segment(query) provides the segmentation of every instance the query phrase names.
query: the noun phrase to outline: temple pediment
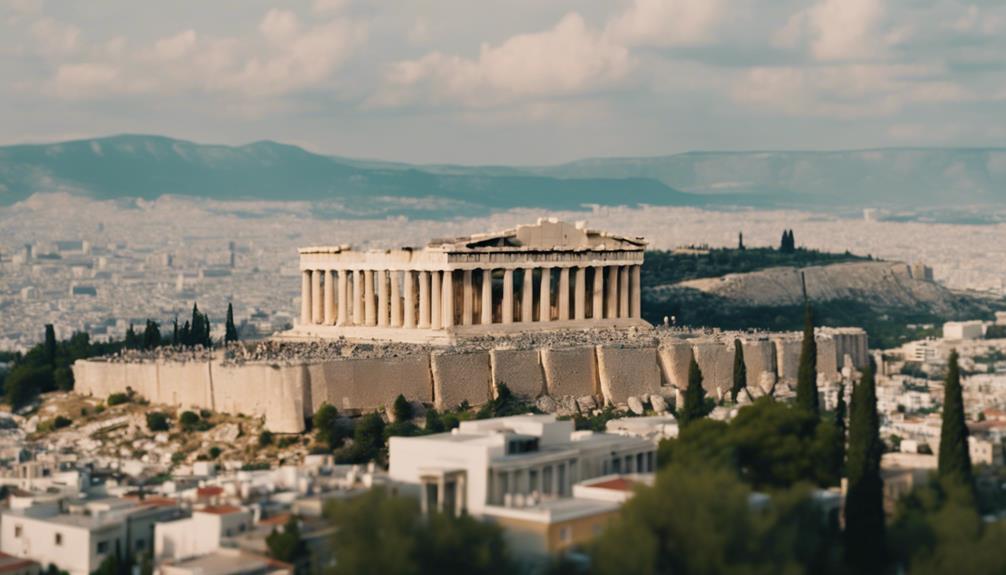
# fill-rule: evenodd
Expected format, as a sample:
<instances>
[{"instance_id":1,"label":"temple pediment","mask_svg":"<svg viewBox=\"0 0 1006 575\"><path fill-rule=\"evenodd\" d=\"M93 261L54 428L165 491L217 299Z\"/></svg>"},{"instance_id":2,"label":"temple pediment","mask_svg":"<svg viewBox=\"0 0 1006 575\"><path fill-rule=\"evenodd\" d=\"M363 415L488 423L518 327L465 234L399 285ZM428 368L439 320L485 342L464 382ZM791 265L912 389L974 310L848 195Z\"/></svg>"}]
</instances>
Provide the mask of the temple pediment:
<instances>
[{"instance_id":1,"label":"temple pediment","mask_svg":"<svg viewBox=\"0 0 1006 575\"><path fill-rule=\"evenodd\" d=\"M467 250L486 251L502 248L515 248L538 251L601 250L623 251L644 249L646 244L643 238L630 238L587 228L584 222L571 223L552 218L540 218L535 224L521 225L504 231L431 241L429 247L455 251Z\"/></svg>"}]
</instances>

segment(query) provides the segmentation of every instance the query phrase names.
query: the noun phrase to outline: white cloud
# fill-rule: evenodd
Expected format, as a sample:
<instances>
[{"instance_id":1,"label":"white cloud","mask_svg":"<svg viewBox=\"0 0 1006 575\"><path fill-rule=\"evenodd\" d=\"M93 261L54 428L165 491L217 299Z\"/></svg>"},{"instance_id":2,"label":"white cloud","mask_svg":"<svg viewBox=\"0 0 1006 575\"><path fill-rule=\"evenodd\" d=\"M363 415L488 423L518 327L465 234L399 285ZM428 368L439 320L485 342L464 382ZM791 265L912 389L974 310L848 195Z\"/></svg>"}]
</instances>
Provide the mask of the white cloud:
<instances>
[{"instance_id":1,"label":"white cloud","mask_svg":"<svg viewBox=\"0 0 1006 575\"><path fill-rule=\"evenodd\" d=\"M60 56L72 53L77 49L80 30L75 26L67 24L48 18L43 18L33 23L30 28L32 36L40 52L47 55Z\"/></svg>"},{"instance_id":2,"label":"white cloud","mask_svg":"<svg viewBox=\"0 0 1006 575\"><path fill-rule=\"evenodd\" d=\"M62 65L58 67L55 74L46 87L49 94L62 99L88 99L105 95L114 90L120 79L118 70L114 66L98 63L89 62L80 64Z\"/></svg>"},{"instance_id":3,"label":"white cloud","mask_svg":"<svg viewBox=\"0 0 1006 575\"><path fill-rule=\"evenodd\" d=\"M820 61L843 61L875 59L882 56L887 44L881 27L885 13L881 0L823 0L818 3L791 16L784 27L775 34L774 43L779 47L800 48L807 44L813 57Z\"/></svg>"},{"instance_id":4,"label":"white cloud","mask_svg":"<svg viewBox=\"0 0 1006 575\"><path fill-rule=\"evenodd\" d=\"M350 3L349 0L314 0L314 10L319 13L327 13L340 11L346 7Z\"/></svg>"},{"instance_id":5,"label":"white cloud","mask_svg":"<svg viewBox=\"0 0 1006 575\"><path fill-rule=\"evenodd\" d=\"M578 13L568 13L552 28L540 32L513 36L496 46L482 44L477 58L471 59L434 51L419 59L396 62L387 71L385 88L370 103L378 105L400 105L424 98L437 103L455 102L470 107L485 107L507 102L520 97L544 97L573 94L609 85L625 76L632 66L628 48L611 42L602 32L591 29Z\"/></svg>"},{"instance_id":6,"label":"white cloud","mask_svg":"<svg viewBox=\"0 0 1006 575\"><path fill-rule=\"evenodd\" d=\"M174 36L160 39L156 43L154 49L159 59L167 61L176 60L190 55L196 46L197 40L197 35L194 30L190 29L181 32Z\"/></svg>"},{"instance_id":7,"label":"white cloud","mask_svg":"<svg viewBox=\"0 0 1006 575\"><path fill-rule=\"evenodd\" d=\"M647 45L661 47L684 46L705 44L713 41L716 26L726 17L728 8L722 0L634 0L632 6L625 12L613 19L607 26L607 31L614 41L628 45Z\"/></svg>"},{"instance_id":8,"label":"white cloud","mask_svg":"<svg viewBox=\"0 0 1006 575\"><path fill-rule=\"evenodd\" d=\"M264 16L259 26L260 33L270 42L277 44L282 44L293 40L298 33L299 27L299 21L295 13L287 10L271 9Z\"/></svg>"}]
</instances>

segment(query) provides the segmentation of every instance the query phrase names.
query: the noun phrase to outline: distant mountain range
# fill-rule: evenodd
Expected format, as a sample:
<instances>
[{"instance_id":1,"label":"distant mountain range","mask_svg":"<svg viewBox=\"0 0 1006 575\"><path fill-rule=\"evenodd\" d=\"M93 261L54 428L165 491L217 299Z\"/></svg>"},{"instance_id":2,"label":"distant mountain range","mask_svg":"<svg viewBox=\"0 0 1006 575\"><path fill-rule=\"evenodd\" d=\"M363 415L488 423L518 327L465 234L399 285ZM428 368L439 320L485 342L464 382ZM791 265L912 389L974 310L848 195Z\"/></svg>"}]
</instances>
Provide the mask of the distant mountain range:
<instances>
[{"instance_id":1,"label":"distant mountain range","mask_svg":"<svg viewBox=\"0 0 1006 575\"><path fill-rule=\"evenodd\" d=\"M352 159L314 154L299 147L266 141L240 146L205 145L158 136L125 135L49 144L0 147L0 205L8 205L40 192L67 191L101 199L139 198L152 199L168 194L213 199L300 200L333 204L336 212L357 211L359 215L392 214L438 216L480 213L513 208L576 209L588 204L783 207L811 209L861 208L867 205L897 209L977 205L1006 205L1006 149L891 149L821 152L695 152L662 157L593 159L552 166L485 166L417 165Z\"/></svg>"}]
</instances>

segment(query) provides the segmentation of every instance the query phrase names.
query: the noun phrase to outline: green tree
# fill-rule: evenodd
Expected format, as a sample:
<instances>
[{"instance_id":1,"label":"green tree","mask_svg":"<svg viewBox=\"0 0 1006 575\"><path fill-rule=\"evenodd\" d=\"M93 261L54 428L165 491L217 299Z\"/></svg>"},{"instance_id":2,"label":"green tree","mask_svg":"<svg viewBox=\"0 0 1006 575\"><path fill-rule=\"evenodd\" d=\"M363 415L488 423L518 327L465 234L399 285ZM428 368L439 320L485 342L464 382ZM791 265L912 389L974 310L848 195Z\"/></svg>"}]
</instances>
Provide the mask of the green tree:
<instances>
[{"instance_id":1,"label":"green tree","mask_svg":"<svg viewBox=\"0 0 1006 575\"><path fill-rule=\"evenodd\" d=\"M72 391L74 384L73 371L68 367L58 367L53 372L53 382L55 388L61 391Z\"/></svg>"},{"instance_id":2,"label":"green tree","mask_svg":"<svg viewBox=\"0 0 1006 575\"><path fill-rule=\"evenodd\" d=\"M403 422L410 421L414 416L412 404L405 398L403 394L399 394L396 398L393 405L392 411L395 422Z\"/></svg>"},{"instance_id":3,"label":"green tree","mask_svg":"<svg viewBox=\"0 0 1006 575\"><path fill-rule=\"evenodd\" d=\"M708 414L705 403L705 391L703 387L703 375L693 353L689 363L688 377L688 381L684 396L683 407L677 412L677 418L681 426L684 427L694 421L704 417Z\"/></svg>"},{"instance_id":4,"label":"green tree","mask_svg":"<svg viewBox=\"0 0 1006 575\"><path fill-rule=\"evenodd\" d=\"M860 573L881 572L886 563L886 539L885 516L883 506L883 484L880 467L883 450L883 445L880 435L880 425L876 402L876 386L872 368L867 366L861 380L853 389L850 423L847 474L848 483L845 510L845 550L848 563Z\"/></svg>"},{"instance_id":5,"label":"green tree","mask_svg":"<svg viewBox=\"0 0 1006 575\"><path fill-rule=\"evenodd\" d=\"M142 341L142 348L146 350L154 349L162 344L161 335L158 322L147 319Z\"/></svg>"},{"instance_id":6,"label":"green tree","mask_svg":"<svg viewBox=\"0 0 1006 575\"><path fill-rule=\"evenodd\" d=\"M258 445L261 447L266 447L272 445L274 441L274 436L272 432L268 430L263 430L260 434L258 438Z\"/></svg>"},{"instance_id":7,"label":"green tree","mask_svg":"<svg viewBox=\"0 0 1006 575\"><path fill-rule=\"evenodd\" d=\"M127 349L138 349L141 347L142 341L135 331L134 327L131 322L125 334L125 339L124 344Z\"/></svg>"},{"instance_id":8,"label":"green tree","mask_svg":"<svg viewBox=\"0 0 1006 575\"><path fill-rule=\"evenodd\" d=\"M364 495L349 499L333 500L324 512L333 527L332 550L338 561L331 571L332 575L418 575L430 573L463 573L475 575L507 574L513 571L500 528L488 522L482 522L465 515L456 517L431 512L424 521L415 499L389 495L383 488L374 488Z\"/></svg>"},{"instance_id":9,"label":"green tree","mask_svg":"<svg viewBox=\"0 0 1006 575\"><path fill-rule=\"evenodd\" d=\"M173 320L172 341L172 346L177 346L182 344L181 336L179 328L178 319L177 314Z\"/></svg>"},{"instance_id":10,"label":"green tree","mask_svg":"<svg viewBox=\"0 0 1006 575\"><path fill-rule=\"evenodd\" d=\"M179 417L179 424L184 431L194 431L200 422L199 415L192 411L183 411Z\"/></svg>"},{"instance_id":11,"label":"green tree","mask_svg":"<svg viewBox=\"0 0 1006 575\"><path fill-rule=\"evenodd\" d=\"M235 324L234 324L233 309L232 303L228 303L225 328L225 343L236 342L238 341L238 333Z\"/></svg>"},{"instance_id":12,"label":"green tree","mask_svg":"<svg viewBox=\"0 0 1006 575\"><path fill-rule=\"evenodd\" d=\"M747 376L742 343L740 339L735 339L734 346L733 379L733 384L731 390L732 401L736 402L738 395L746 386Z\"/></svg>"},{"instance_id":13,"label":"green tree","mask_svg":"<svg viewBox=\"0 0 1006 575\"><path fill-rule=\"evenodd\" d=\"M56 367L57 343L53 324L45 324L44 347L45 360L47 364L53 367Z\"/></svg>"},{"instance_id":14,"label":"green tree","mask_svg":"<svg viewBox=\"0 0 1006 575\"><path fill-rule=\"evenodd\" d=\"M151 411L146 414L146 423L149 431L156 432L168 431L170 428L170 421L168 415L162 412Z\"/></svg>"},{"instance_id":15,"label":"green tree","mask_svg":"<svg viewBox=\"0 0 1006 575\"><path fill-rule=\"evenodd\" d=\"M7 402L15 409L19 409L29 404L41 393L52 389L54 382L54 376L53 369L49 366L34 367L29 365L18 365L6 377L4 383Z\"/></svg>"},{"instance_id":16,"label":"green tree","mask_svg":"<svg viewBox=\"0 0 1006 575\"><path fill-rule=\"evenodd\" d=\"M669 573L685 575L804 573L834 573L836 548L834 530L823 517L806 486L774 492L770 503L758 504L750 488L728 471L673 464L660 470L653 488L642 488L623 506L619 518L602 533L591 550L594 572L600 575L630 573L643 575Z\"/></svg>"},{"instance_id":17,"label":"green tree","mask_svg":"<svg viewBox=\"0 0 1006 575\"><path fill-rule=\"evenodd\" d=\"M814 332L813 311L808 302L805 306L803 336L797 376L796 403L799 407L807 410L815 415L819 415L819 400L817 382L817 349Z\"/></svg>"},{"instance_id":18,"label":"green tree","mask_svg":"<svg viewBox=\"0 0 1006 575\"><path fill-rule=\"evenodd\" d=\"M303 562L308 551L306 545L301 536L299 520L296 516L291 515L281 531L274 528L266 538L266 544L271 558L287 563Z\"/></svg>"},{"instance_id":19,"label":"green tree","mask_svg":"<svg viewBox=\"0 0 1006 575\"><path fill-rule=\"evenodd\" d=\"M836 474L841 476L844 470L845 465L847 437L848 433L847 422L847 407L845 397L845 384L843 380L839 385L836 398L836 406L834 414L834 424L836 431L836 455L835 466Z\"/></svg>"},{"instance_id":20,"label":"green tree","mask_svg":"<svg viewBox=\"0 0 1006 575\"><path fill-rule=\"evenodd\" d=\"M965 419L957 351L953 350L950 354L944 388L944 395L940 444L938 463L938 473L941 480L957 483L974 494L974 479L968 441L969 434Z\"/></svg>"},{"instance_id":21,"label":"green tree","mask_svg":"<svg viewBox=\"0 0 1006 575\"><path fill-rule=\"evenodd\" d=\"M344 428L340 423L337 409L330 404L324 403L315 413L312 421L315 434L316 440L331 449L335 449L341 447L348 434Z\"/></svg>"}]
</instances>

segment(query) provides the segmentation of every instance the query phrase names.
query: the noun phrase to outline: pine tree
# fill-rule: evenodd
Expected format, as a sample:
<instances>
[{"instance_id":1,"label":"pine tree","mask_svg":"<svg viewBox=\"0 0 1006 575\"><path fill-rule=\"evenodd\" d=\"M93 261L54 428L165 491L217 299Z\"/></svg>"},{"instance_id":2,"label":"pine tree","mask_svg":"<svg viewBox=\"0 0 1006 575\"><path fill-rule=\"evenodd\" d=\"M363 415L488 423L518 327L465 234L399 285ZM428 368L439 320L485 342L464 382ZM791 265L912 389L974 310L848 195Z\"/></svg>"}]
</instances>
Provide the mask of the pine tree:
<instances>
[{"instance_id":1,"label":"pine tree","mask_svg":"<svg viewBox=\"0 0 1006 575\"><path fill-rule=\"evenodd\" d=\"M817 348L814 333L813 312L808 302L805 307L803 338L799 362L796 395L796 402L798 406L819 416L819 401L817 383Z\"/></svg>"},{"instance_id":2,"label":"pine tree","mask_svg":"<svg viewBox=\"0 0 1006 575\"><path fill-rule=\"evenodd\" d=\"M738 395L746 386L747 374L742 343L740 339L736 339L734 345L733 382L731 393L732 400L736 403Z\"/></svg>"},{"instance_id":3,"label":"pine tree","mask_svg":"<svg viewBox=\"0 0 1006 575\"><path fill-rule=\"evenodd\" d=\"M140 342L132 323L130 323L125 335L125 339L124 344L127 349L138 349Z\"/></svg>"},{"instance_id":4,"label":"pine tree","mask_svg":"<svg viewBox=\"0 0 1006 575\"><path fill-rule=\"evenodd\" d=\"M684 395L683 405L677 415L679 423L684 426L706 415L705 398L705 392L702 385L703 379L701 370L693 354L690 359L688 374L688 383Z\"/></svg>"},{"instance_id":5,"label":"pine tree","mask_svg":"<svg viewBox=\"0 0 1006 575\"><path fill-rule=\"evenodd\" d=\"M225 343L236 342L238 341L238 334L234 322L233 311L233 307L231 303L228 303L225 328Z\"/></svg>"},{"instance_id":6,"label":"pine tree","mask_svg":"<svg viewBox=\"0 0 1006 575\"><path fill-rule=\"evenodd\" d=\"M796 251L796 247L795 236L794 232L791 228L788 233L789 233L789 238L788 242L789 246L789 250L791 253Z\"/></svg>"},{"instance_id":7,"label":"pine tree","mask_svg":"<svg viewBox=\"0 0 1006 575\"><path fill-rule=\"evenodd\" d=\"M738 250L742 251L746 249L744 243L744 241L743 232L739 232L738 237Z\"/></svg>"},{"instance_id":8,"label":"pine tree","mask_svg":"<svg viewBox=\"0 0 1006 575\"><path fill-rule=\"evenodd\" d=\"M161 336L158 323L148 319L144 331L142 345L143 349L153 349L161 345Z\"/></svg>"},{"instance_id":9,"label":"pine tree","mask_svg":"<svg viewBox=\"0 0 1006 575\"><path fill-rule=\"evenodd\" d=\"M782 236L779 249L781 253L788 253L788 231L784 229Z\"/></svg>"},{"instance_id":10,"label":"pine tree","mask_svg":"<svg viewBox=\"0 0 1006 575\"><path fill-rule=\"evenodd\" d=\"M172 346L177 346L181 344L179 328L178 319L177 315L176 315L173 322Z\"/></svg>"},{"instance_id":11,"label":"pine tree","mask_svg":"<svg viewBox=\"0 0 1006 575\"><path fill-rule=\"evenodd\" d=\"M57 348L56 338L53 324L46 324L45 328L44 345L45 359L48 364L55 367Z\"/></svg>"},{"instance_id":12,"label":"pine tree","mask_svg":"<svg viewBox=\"0 0 1006 575\"><path fill-rule=\"evenodd\" d=\"M963 487L974 494L974 481L968 441L968 430L965 419L957 351L953 350L949 357L947 374L945 382L940 445L938 464L938 474L940 478Z\"/></svg>"},{"instance_id":13,"label":"pine tree","mask_svg":"<svg viewBox=\"0 0 1006 575\"><path fill-rule=\"evenodd\" d=\"M883 505L883 483L880 473L880 466L883 449L879 429L879 420L876 403L876 387L872 368L868 366L864 371L861 381L853 389L851 409L847 473L848 485L845 509L845 552L849 564L859 572L881 572L886 558L885 537L885 519Z\"/></svg>"}]
</instances>

